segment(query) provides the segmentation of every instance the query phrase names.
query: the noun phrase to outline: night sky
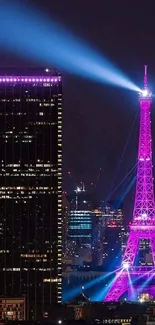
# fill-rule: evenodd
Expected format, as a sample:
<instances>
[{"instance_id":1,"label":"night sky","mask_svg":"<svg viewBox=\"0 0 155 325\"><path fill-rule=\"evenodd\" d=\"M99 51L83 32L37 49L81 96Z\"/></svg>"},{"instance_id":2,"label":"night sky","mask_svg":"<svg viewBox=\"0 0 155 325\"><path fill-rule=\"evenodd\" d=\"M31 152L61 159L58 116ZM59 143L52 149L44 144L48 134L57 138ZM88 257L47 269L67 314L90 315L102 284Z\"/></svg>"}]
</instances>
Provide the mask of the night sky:
<instances>
[{"instance_id":1,"label":"night sky","mask_svg":"<svg viewBox=\"0 0 155 325\"><path fill-rule=\"evenodd\" d=\"M135 92L101 84L64 73L64 155L64 189L70 192L74 187L74 183L78 184L82 180L89 188L89 184L97 179L99 168L103 168L96 187L96 197L99 199L105 199L111 188L121 156L127 141L130 130L138 110L138 96ZM75 37L79 37L100 53L104 55L113 63L121 69L131 80L141 87L143 82L143 68L144 64L148 64L149 68L149 79L151 88L155 90L155 0L117 0L37 0L37 6L40 7L70 30ZM138 126L138 119L131 136L118 173L114 185L117 185L136 162ZM19 65L23 62L9 54L3 53L1 61L1 66L12 65ZM132 212L133 202L133 191L131 191L125 201L126 218L130 218ZM152 104L152 128L155 129L155 103ZM120 188L120 191L116 191L112 198L117 199L123 189ZM67 171L72 172L72 179L67 175ZM155 131L153 131L153 142L155 145ZM34 1L25 1L28 5L34 3ZM31 63L35 66L35 61Z\"/></svg>"}]
</instances>

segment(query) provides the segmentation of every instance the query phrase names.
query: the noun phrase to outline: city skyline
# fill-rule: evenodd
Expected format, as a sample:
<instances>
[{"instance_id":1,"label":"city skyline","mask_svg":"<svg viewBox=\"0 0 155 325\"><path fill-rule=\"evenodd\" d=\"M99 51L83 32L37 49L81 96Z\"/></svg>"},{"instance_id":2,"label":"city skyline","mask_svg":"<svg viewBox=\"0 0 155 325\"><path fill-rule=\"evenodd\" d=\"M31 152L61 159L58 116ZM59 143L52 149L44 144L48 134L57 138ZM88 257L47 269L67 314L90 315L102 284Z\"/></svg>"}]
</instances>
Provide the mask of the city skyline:
<instances>
[{"instance_id":1,"label":"city skyline","mask_svg":"<svg viewBox=\"0 0 155 325\"><path fill-rule=\"evenodd\" d=\"M140 111L138 101L139 95L141 108L152 96L153 102L151 110L152 138L149 134L149 144L153 139L153 149L149 157L138 156L138 161L150 161L155 176L155 114L154 109L155 69L154 52L155 48L154 21L155 4L150 0L147 5L143 2L133 5L122 0L117 3L104 3L100 0L96 3L86 0L82 4L77 0L66 0L65 4L54 0L37 1L37 6L30 0L27 6L18 6L18 1L11 1L0 8L0 26L4 31L0 42L1 46L0 61L0 97L1 107L0 116L1 122L0 151L1 204L0 239L2 261L0 271L2 275L0 283L2 296L6 297L26 295L26 312L31 318L38 319L50 305L62 302L62 280L64 276L67 295L86 289L90 292L92 283L97 289L91 296L92 301L101 301L109 286L108 277L115 273L113 267L123 254L123 261L120 267L127 280L130 262L126 258L128 251L133 263L138 264L138 271L152 266L154 259L150 250L152 237L134 237L126 226L137 227L137 220L145 220L148 215L148 199L142 200L145 204L139 203L136 214L133 211L136 188L137 157ZM139 256L129 250L134 238L140 242ZM93 198L94 203L103 202L102 208L99 203L95 212L85 194L85 187ZM89 280L86 285L81 287L83 272L92 267L92 274L85 275ZM107 301L118 300L117 285L116 281L113 295L107 294ZM150 181L144 174L143 186L147 195ZM116 208L107 207L107 202L116 202ZM152 198L155 187L152 180L151 170L151 192ZM151 132L144 122L145 127L141 134ZM145 65L144 89L147 93L143 93L143 69ZM66 200L74 190L75 199ZM99 289L100 275L103 281L103 289ZM146 64L148 64L149 88L147 88L147 71ZM104 262L108 267L104 277ZM22 315L25 304L23 300L23 307L19 310ZM93 263L100 267L93 270ZM83 193L79 201L80 187ZM131 223L134 214L135 225ZM68 290L68 283L74 287ZM150 217L154 218L154 208ZM62 124L62 106L64 111ZM154 198L150 204L154 207ZM124 289L127 283L123 280Z\"/></svg>"}]
</instances>

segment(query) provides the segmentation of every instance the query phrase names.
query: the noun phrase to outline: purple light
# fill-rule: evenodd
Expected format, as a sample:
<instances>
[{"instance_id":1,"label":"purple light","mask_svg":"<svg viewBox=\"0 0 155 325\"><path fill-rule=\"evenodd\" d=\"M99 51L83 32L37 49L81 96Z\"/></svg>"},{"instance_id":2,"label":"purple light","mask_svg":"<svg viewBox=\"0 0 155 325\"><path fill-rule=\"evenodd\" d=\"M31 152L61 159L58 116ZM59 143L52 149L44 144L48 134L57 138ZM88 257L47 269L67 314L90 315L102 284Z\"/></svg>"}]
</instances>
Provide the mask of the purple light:
<instances>
[{"instance_id":1,"label":"purple light","mask_svg":"<svg viewBox=\"0 0 155 325\"><path fill-rule=\"evenodd\" d=\"M138 157L137 176L135 200L134 204L133 219L130 228L130 232L122 262L122 272L117 273L114 281L104 300L105 301L118 301L122 294L129 289L130 284L129 281L129 276L135 279L139 276L146 278L152 279L152 274L155 278L155 213L154 190L153 182L152 163L152 145L150 112L150 108L152 101L151 94L147 87L147 69L145 66L144 87L144 91L140 95L140 121L139 142ZM149 239L150 241L154 266L148 270L146 267L134 267L135 258L138 252L140 239Z\"/></svg>"},{"instance_id":2,"label":"purple light","mask_svg":"<svg viewBox=\"0 0 155 325\"><path fill-rule=\"evenodd\" d=\"M20 83L28 83L26 82L33 83L44 83L48 82L47 83L51 82L51 83L59 81L60 83L61 79L62 78L56 78L52 77L52 78L45 76L47 77L42 77L36 76L38 77L32 76L18 76L14 77L10 76L3 77L5 76L0 76L0 82L4 82L5 84L5 82L10 83L8 82L13 83L11 82Z\"/></svg>"}]
</instances>

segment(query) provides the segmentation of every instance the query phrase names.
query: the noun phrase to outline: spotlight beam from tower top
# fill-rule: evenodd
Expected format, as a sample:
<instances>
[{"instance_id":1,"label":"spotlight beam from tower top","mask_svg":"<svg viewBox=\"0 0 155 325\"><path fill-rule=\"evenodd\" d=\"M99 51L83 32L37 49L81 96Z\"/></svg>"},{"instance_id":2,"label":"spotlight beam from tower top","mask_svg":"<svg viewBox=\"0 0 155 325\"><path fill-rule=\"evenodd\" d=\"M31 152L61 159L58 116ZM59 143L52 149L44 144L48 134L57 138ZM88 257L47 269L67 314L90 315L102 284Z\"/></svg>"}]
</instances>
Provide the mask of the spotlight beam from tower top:
<instances>
[{"instance_id":1,"label":"spotlight beam from tower top","mask_svg":"<svg viewBox=\"0 0 155 325\"><path fill-rule=\"evenodd\" d=\"M90 46L69 31L64 27L50 17L50 20L40 9L36 10L32 7L25 4L16 0L12 1L8 0L0 0L0 29L4 31L0 35L0 47L3 48L29 60L33 60L49 67L54 66L57 68L75 75L98 82L138 92L142 90L133 82L118 68L107 58L103 55L99 53Z\"/></svg>"}]
</instances>

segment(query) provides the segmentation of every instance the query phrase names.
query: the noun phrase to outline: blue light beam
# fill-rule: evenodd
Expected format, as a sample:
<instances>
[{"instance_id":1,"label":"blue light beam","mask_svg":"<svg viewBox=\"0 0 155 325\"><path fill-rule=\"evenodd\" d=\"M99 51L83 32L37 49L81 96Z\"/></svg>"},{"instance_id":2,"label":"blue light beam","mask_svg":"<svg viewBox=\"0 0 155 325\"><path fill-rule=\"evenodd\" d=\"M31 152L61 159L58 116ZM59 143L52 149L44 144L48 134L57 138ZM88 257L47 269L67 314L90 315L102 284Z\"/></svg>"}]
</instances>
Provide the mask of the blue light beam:
<instances>
[{"instance_id":1,"label":"blue light beam","mask_svg":"<svg viewBox=\"0 0 155 325\"><path fill-rule=\"evenodd\" d=\"M118 276L119 273L119 277L120 275L123 271L124 270L121 268L116 269L115 271L108 273L110 275L114 274L117 270L118 271L120 272L117 274L107 283L109 284L105 284L101 289L100 291L96 293L91 296L91 301L94 302L99 302L103 301L106 295L110 288L118 277Z\"/></svg>"},{"instance_id":2,"label":"blue light beam","mask_svg":"<svg viewBox=\"0 0 155 325\"><path fill-rule=\"evenodd\" d=\"M134 176L130 182L127 187L122 190L122 195L119 200L116 206L117 209L119 209L121 205L124 201L128 193L129 193L136 181L136 176Z\"/></svg>"},{"instance_id":3,"label":"blue light beam","mask_svg":"<svg viewBox=\"0 0 155 325\"><path fill-rule=\"evenodd\" d=\"M110 63L107 59L100 55L83 42L72 35L62 26L51 20L41 13L20 3L14 1L10 2L2 1L0 5L0 30L4 32L0 32L0 47L10 51L27 59L31 59L49 65L56 65L57 68L64 70L70 73L74 74L100 82L125 88L135 91L140 91L140 89L132 82L118 69Z\"/></svg>"},{"instance_id":4,"label":"blue light beam","mask_svg":"<svg viewBox=\"0 0 155 325\"><path fill-rule=\"evenodd\" d=\"M86 290L90 288L100 281L102 281L109 277L117 271L111 271L113 272L109 272L101 276L91 280L91 281L86 282L81 284L70 290L65 291L63 294L63 302L67 302L70 301L76 297L80 294L82 290L82 285L84 288L84 290Z\"/></svg>"}]
</instances>

